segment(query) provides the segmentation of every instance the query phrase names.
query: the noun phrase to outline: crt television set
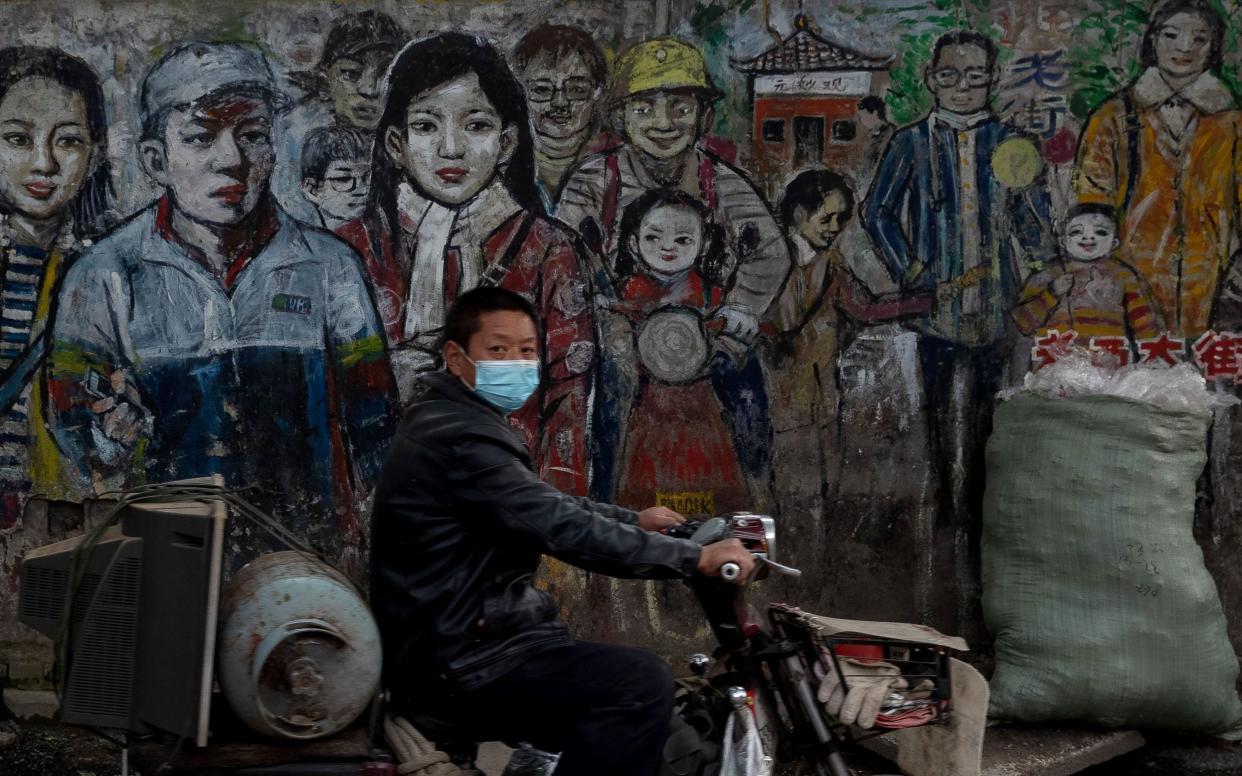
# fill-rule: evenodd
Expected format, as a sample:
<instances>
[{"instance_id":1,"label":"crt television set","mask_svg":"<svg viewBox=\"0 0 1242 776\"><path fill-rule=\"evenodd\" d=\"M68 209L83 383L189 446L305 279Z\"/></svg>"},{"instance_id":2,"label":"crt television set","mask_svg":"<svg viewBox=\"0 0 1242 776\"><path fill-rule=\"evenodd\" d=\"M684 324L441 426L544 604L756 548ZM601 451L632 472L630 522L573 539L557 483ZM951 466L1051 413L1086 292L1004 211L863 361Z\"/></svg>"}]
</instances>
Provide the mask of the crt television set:
<instances>
[{"instance_id":1,"label":"crt television set","mask_svg":"<svg viewBox=\"0 0 1242 776\"><path fill-rule=\"evenodd\" d=\"M162 503L145 501L124 505L118 521L90 549L81 579L74 594L60 712L61 722L147 734L163 731L206 746L207 740L226 506L222 501L188 500ZM18 620L51 638L57 637L68 596L73 565L86 537L80 536L33 550L21 561ZM172 483L167 486L220 484L211 478Z\"/></svg>"}]
</instances>

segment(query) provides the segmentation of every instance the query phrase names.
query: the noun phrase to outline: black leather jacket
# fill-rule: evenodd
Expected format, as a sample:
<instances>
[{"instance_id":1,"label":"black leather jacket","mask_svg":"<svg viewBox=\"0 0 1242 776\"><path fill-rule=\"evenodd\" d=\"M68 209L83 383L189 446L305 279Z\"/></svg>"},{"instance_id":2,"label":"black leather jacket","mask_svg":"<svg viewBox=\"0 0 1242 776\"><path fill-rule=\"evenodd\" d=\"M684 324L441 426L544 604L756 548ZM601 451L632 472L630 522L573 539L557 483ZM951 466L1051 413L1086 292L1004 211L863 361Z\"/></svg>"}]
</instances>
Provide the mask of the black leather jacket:
<instances>
[{"instance_id":1,"label":"black leather jacket","mask_svg":"<svg viewBox=\"0 0 1242 776\"><path fill-rule=\"evenodd\" d=\"M525 443L499 413L449 373L437 372L423 376L425 396L409 409L392 444L377 484L372 521L372 605L381 629L387 686L398 692L471 690L488 683L535 653L572 643L567 627L557 619L557 607L551 596L531 584L542 553L588 570L619 577L674 578L693 574L701 551L693 542L640 530L635 512L564 494L537 478Z\"/></svg>"}]
</instances>

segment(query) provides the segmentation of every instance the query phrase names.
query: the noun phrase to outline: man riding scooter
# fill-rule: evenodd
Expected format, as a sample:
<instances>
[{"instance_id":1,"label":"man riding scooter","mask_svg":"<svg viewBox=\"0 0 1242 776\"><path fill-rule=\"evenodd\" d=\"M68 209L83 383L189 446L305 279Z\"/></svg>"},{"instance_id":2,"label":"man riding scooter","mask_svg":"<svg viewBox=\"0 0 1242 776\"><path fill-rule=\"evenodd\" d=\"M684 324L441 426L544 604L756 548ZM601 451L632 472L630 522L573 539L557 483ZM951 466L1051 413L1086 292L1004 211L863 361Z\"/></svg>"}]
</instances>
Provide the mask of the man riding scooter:
<instances>
[{"instance_id":1,"label":"man riding scooter","mask_svg":"<svg viewBox=\"0 0 1242 776\"><path fill-rule=\"evenodd\" d=\"M539 384L538 324L535 310L525 298L500 288L481 287L460 296L446 317L442 352L445 369L422 376L426 395L408 410L378 481L373 514L372 604L384 639L385 679L398 713L419 713L469 726L481 740L526 740L545 750L562 752L556 775L637 776L657 773L670 718L674 684L668 666L653 654L634 648L575 641L558 617L555 600L532 584L542 553L591 571L633 579L684 578L696 573L715 576L726 562L739 564L743 582L754 566L752 555L735 539L704 547L657 533L684 518L659 506L639 513L561 493L535 476L530 452L504 418L524 405Z\"/></svg>"}]
</instances>

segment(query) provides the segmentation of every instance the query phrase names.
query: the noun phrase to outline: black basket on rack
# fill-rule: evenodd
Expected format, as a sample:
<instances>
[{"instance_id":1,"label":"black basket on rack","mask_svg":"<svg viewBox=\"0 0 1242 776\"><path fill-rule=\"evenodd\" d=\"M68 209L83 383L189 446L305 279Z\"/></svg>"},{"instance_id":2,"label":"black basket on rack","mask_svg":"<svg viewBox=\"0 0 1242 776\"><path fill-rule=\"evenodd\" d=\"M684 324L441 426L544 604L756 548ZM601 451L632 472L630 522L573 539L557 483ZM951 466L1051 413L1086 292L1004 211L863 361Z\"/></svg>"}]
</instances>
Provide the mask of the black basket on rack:
<instances>
[{"instance_id":1,"label":"black basket on rack","mask_svg":"<svg viewBox=\"0 0 1242 776\"><path fill-rule=\"evenodd\" d=\"M796 645L804 661L821 679L830 672L834 673L845 691L860 678L874 679L878 675L904 679L904 687L892 689L881 705L874 727L881 732L946 722L951 711L950 656L955 652L969 649L963 639L946 636L926 626L908 624L842 620L814 615L784 604L774 604L769 609L769 618L775 631L784 639Z\"/></svg>"}]
</instances>

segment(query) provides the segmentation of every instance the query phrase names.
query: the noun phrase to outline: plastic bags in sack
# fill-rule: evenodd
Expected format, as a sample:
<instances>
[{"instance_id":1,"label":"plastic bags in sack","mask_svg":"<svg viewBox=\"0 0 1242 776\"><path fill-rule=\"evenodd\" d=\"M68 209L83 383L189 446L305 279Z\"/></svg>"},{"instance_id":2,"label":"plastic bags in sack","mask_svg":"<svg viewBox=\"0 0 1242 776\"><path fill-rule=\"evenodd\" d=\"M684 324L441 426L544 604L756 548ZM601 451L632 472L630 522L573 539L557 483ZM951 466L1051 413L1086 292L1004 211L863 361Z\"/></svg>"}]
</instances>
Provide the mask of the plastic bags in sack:
<instances>
[{"instance_id":1,"label":"plastic bags in sack","mask_svg":"<svg viewBox=\"0 0 1242 776\"><path fill-rule=\"evenodd\" d=\"M1076 349L1056 362L1025 375L1023 388L1004 390L1000 396L1003 401L1029 392L1053 398L1072 398L1095 395L1134 399L1171 411L1203 412L1239 404L1239 400L1230 393L1209 391L1202 375L1189 362L1170 367L1157 365L1133 364L1118 367L1095 363L1090 352Z\"/></svg>"},{"instance_id":2,"label":"plastic bags in sack","mask_svg":"<svg viewBox=\"0 0 1242 776\"><path fill-rule=\"evenodd\" d=\"M1196 484L1206 462L1206 434L1211 415L1206 411L1172 411L1132 399L1098 394L1059 399L1025 392L999 405L987 449L987 485L983 508L982 569L984 620L995 638L996 670L991 682L990 717L1021 722L1074 721L1105 727L1133 727L1196 731L1231 737L1242 719L1242 706L1234 689L1239 665L1227 635L1225 615L1192 530Z\"/></svg>"},{"instance_id":3,"label":"plastic bags in sack","mask_svg":"<svg viewBox=\"0 0 1242 776\"><path fill-rule=\"evenodd\" d=\"M723 754L719 776L772 776L772 760L765 752L753 715L747 709L730 714L724 733Z\"/></svg>"}]
</instances>

